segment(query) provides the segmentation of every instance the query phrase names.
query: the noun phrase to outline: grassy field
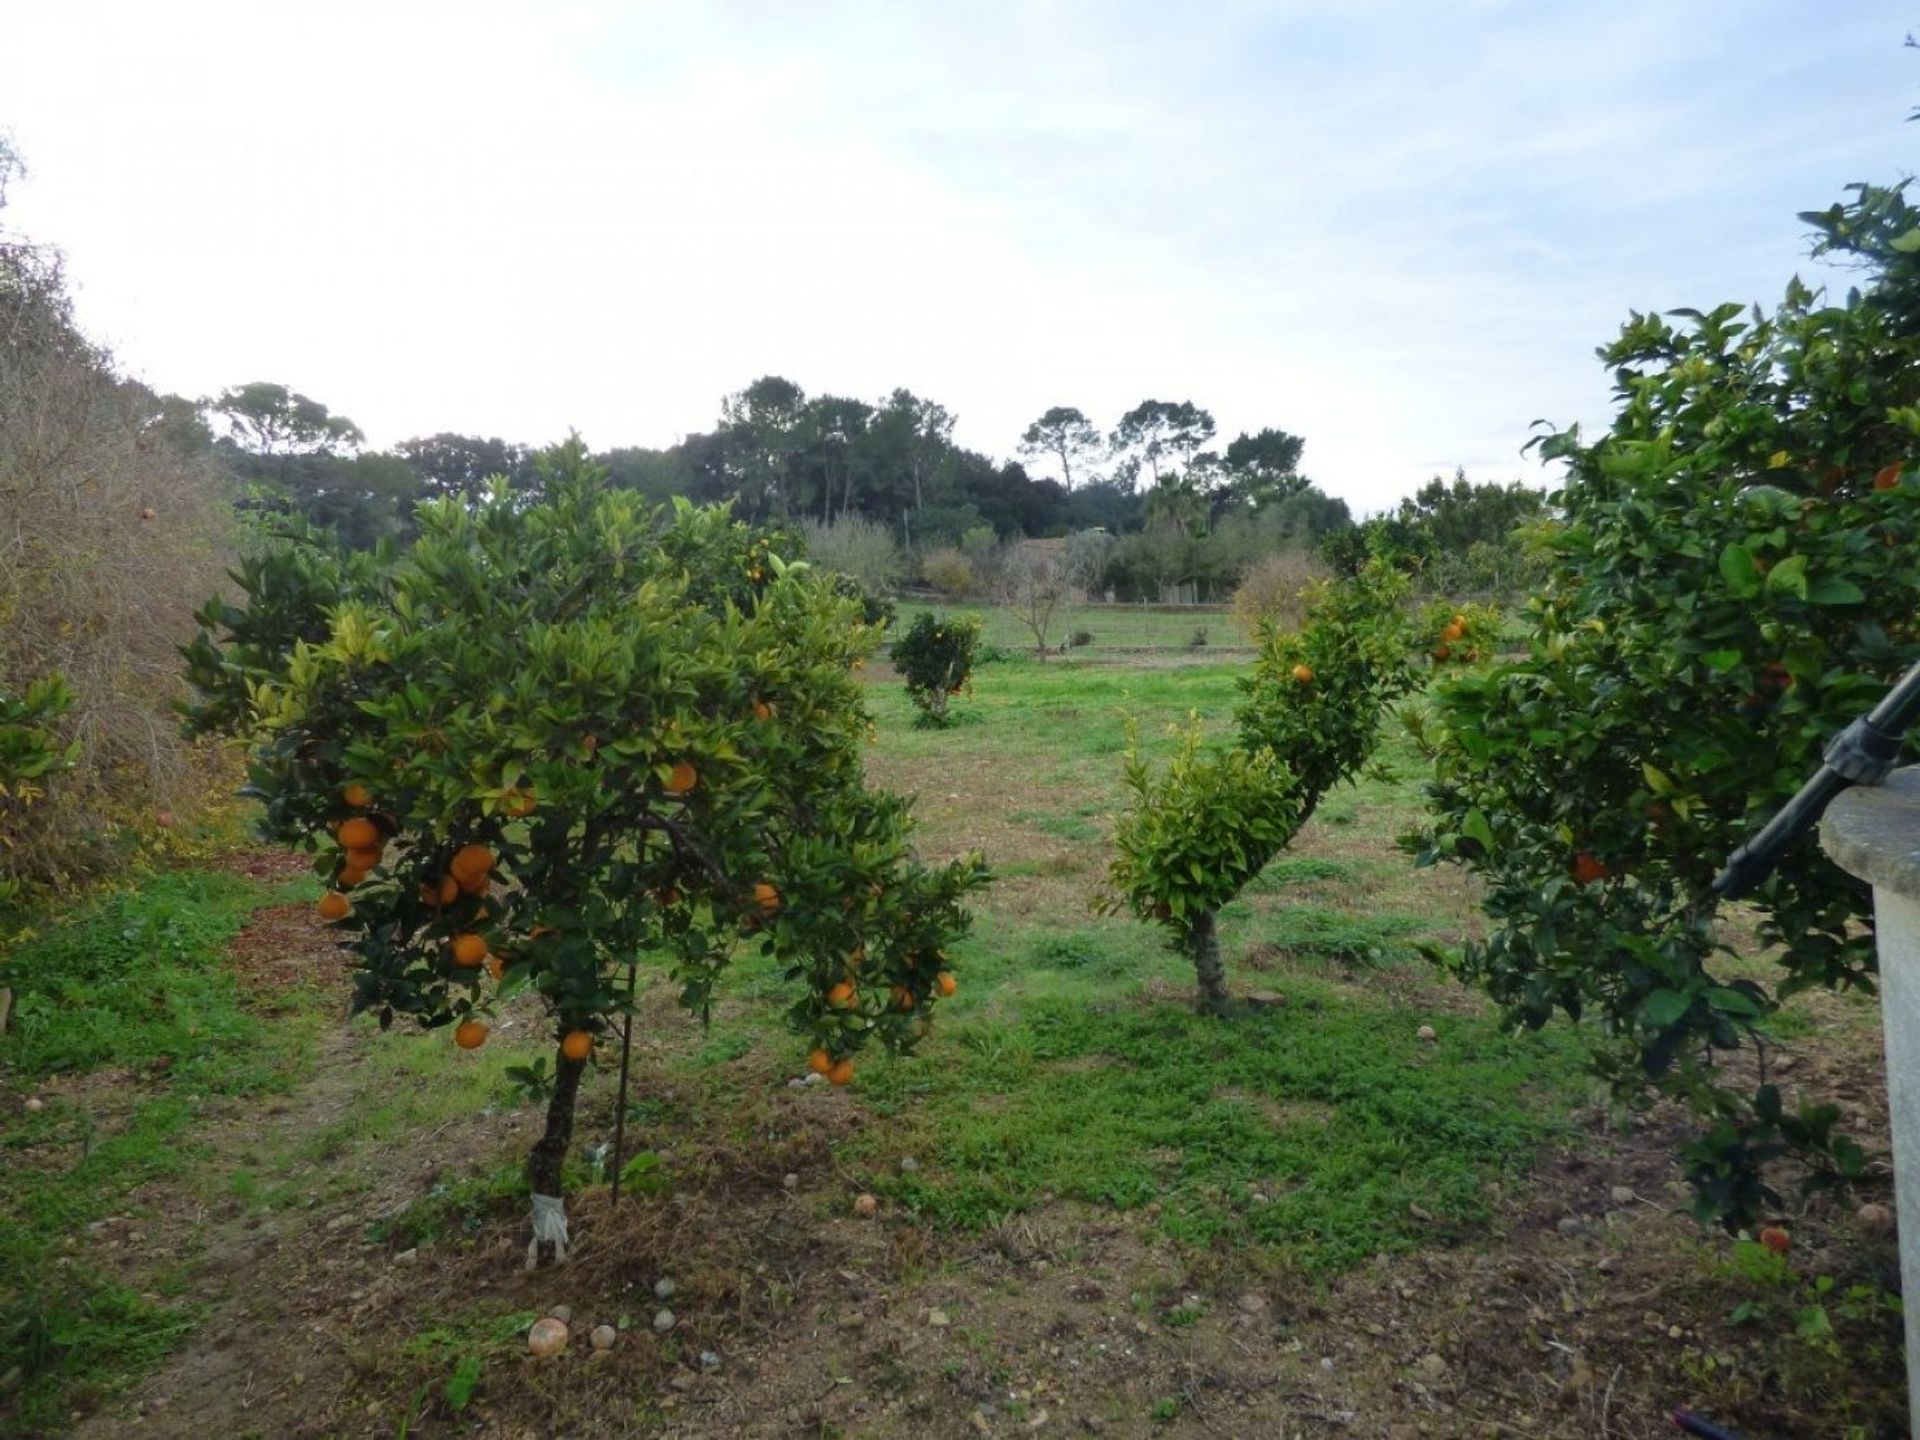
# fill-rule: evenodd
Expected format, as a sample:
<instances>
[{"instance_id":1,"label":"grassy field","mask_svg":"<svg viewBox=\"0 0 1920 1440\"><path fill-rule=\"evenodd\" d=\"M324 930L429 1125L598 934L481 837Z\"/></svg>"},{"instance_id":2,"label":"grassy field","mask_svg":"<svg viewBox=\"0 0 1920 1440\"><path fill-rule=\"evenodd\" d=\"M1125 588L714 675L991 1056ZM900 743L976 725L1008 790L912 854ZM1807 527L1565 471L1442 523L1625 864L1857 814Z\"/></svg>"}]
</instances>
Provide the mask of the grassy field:
<instances>
[{"instance_id":1,"label":"grassy field","mask_svg":"<svg viewBox=\"0 0 1920 1440\"><path fill-rule=\"evenodd\" d=\"M1436 1434L1635 1435L1687 1398L1762 1434L1879 1434L1899 1411L1897 1334L1880 1313L1839 1320L1829 1349L1794 1339L1798 1279L1745 1269L1673 1211L1673 1120L1626 1125L1596 1105L1570 1031L1513 1038L1414 954L1414 940L1458 941L1478 914L1456 875L1414 869L1394 842L1419 816L1418 759L1396 731L1384 774L1330 797L1307 832L1222 918L1232 985L1258 1002L1225 1023L1190 1014L1191 971L1146 926L1096 912L1129 717L1152 750L1190 713L1224 727L1236 695L1230 662L1104 664L1019 658L985 666L951 730L916 730L900 686L875 678L872 778L915 795L928 858L982 848L998 876L954 965L963 985L917 1058L867 1060L848 1092L801 1083L803 1045L783 1027L784 982L757 958L738 964L709 1028L685 1018L664 975L642 985L628 1145L645 1156L642 1195L611 1213L595 1158L613 1122L612 1065L599 1066L586 1091L573 1175L582 1256L562 1273L521 1274L525 1189L518 1170L538 1114L505 1072L547 1048L531 1010L509 1009L483 1052L457 1052L445 1036L342 1023L346 971L307 912L313 884L275 856L209 874L157 874L74 912L0 966L21 997L16 1031L1 1043L0 1432L115 1435L139 1413L144 1434L379 1434L974 1435L1090 1421L1114 1434L1382 1434L1409 1417ZM1872 1006L1822 998L1801 1062L1880 1114ZM529 1368L523 1327L559 1300L627 1336L604 1363ZM1890 1270L1887 1244L1817 1215L1797 1230L1795 1262L1872 1290ZM655 1339L649 1288L664 1274L678 1283L673 1333ZM880 1199L879 1221L851 1215L861 1192Z\"/></svg>"},{"instance_id":2,"label":"grassy field","mask_svg":"<svg viewBox=\"0 0 1920 1440\"><path fill-rule=\"evenodd\" d=\"M1209 650L1248 650L1251 642L1226 607L1195 606L1170 609L1117 605L1062 605L1052 618L1047 637L1050 648L1064 647L1077 632L1092 636L1078 651L1085 658L1139 650L1205 653ZM898 606L901 624L908 624L919 611L975 616L982 621L984 642L1010 654L1032 651L1035 644L1031 630L1005 607L975 602L941 605L909 600ZM1204 633L1204 643L1194 643Z\"/></svg>"}]
</instances>

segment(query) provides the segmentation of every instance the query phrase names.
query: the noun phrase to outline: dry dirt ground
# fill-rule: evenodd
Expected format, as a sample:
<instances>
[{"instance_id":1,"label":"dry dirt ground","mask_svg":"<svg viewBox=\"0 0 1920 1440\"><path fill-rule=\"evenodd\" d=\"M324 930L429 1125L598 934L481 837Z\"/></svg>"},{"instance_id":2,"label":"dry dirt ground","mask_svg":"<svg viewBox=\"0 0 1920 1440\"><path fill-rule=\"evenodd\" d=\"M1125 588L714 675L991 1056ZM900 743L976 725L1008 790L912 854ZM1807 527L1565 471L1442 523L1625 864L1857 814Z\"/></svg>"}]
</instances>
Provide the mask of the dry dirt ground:
<instances>
[{"instance_id":1,"label":"dry dirt ground","mask_svg":"<svg viewBox=\"0 0 1920 1440\"><path fill-rule=\"evenodd\" d=\"M167 1191L143 1194L81 1245L131 1281L182 1262L210 1316L160 1371L76 1426L79 1437L396 1436L956 1437L1040 1435L1275 1437L1648 1437L1675 1405L1704 1409L1749 1437L1905 1434L1897 1357L1829 1356L1771 1328L1728 1324L1739 1291L1711 1263L1725 1248L1676 1212L1676 1117L1654 1116L1625 1131L1595 1113L1523 1183L1496 1197L1492 1224L1320 1284L1234 1255L1179 1249L1157 1232L1153 1215L1052 1204L980 1235L936 1231L896 1212L860 1219L852 1203L861 1181L836 1159L842 1139L874 1120L849 1096L766 1076L765 1089L715 1126L696 1163L676 1165L673 1193L610 1204L604 1187L585 1189L572 1203L579 1253L564 1269L524 1273L522 1200L488 1199L427 1235L380 1222L526 1149L534 1121L529 1109L459 1118L396 1145L344 1149L308 1204L268 1207ZM217 1165L241 1165L339 1120L367 1095L371 1031L332 1024L310 1081L265 1113L233 1113L211 1137ZM304 908L263 910L231 956L264 1007L315 977L344 1003L346 970ZM1849 1209L1814 1207L1795 1224L1795 1258L1807 1272L1894 1285L1892 1239L1863 1234ZM1808 1038L1792 1062L1884 1139L1881 1063L1853 1029L1846 1047ZM520 1330L559 1304L572 1310L575 1342L558 1360L529 1358ZM445 1400L445 1381L465 1355L482 1360L480 1390L457 1414ZM602 1139L612 1120L609 1080L586 1095L580 1140ZM674 1084L641 1056L635 1090L671 1107ZM656 1335L654 1285L671 1277L674 1329ZM585 1333L603 1320L623 1327L611 1353L592 1355Z\"/></svg>"}]
</instances>

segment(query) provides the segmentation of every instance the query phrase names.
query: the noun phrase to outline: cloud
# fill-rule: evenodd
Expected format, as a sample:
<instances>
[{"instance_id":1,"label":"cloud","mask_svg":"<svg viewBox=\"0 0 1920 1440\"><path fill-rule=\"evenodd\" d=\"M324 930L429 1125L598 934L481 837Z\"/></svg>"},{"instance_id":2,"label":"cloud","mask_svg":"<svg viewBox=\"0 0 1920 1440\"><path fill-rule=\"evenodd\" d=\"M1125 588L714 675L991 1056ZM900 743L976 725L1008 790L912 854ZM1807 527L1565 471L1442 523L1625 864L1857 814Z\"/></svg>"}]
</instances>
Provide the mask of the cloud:
<instances>
[{"instance_id":1,"label":"cloud","mask_svg":"<svg viewBox=\"0 0 1920 1440\"><path fill-rule=\"evenodd\" d=\"M771 371L818 390L874 396L903 383L957 411L962 441L1005 455L1031 416L1065 402L1109 422L1143 396L1198 400L1231 432L1274 423L1307 436L1309 470L1365 510L1458 463L1502 477L1528 472L1517 452L1534 417L1602 419L1609 382L1590 354L1629 309L1775 296L1804 249L1793 214L1903 166L1913 71L1896 7L1864 2L1837 16L1790 4L1432 5L1396 3L1159 5L90 5L20 7L0 69L1 116L34 166L15 223L68 249L83 319L154 383L195 394L254 377L283 378L355 417L378 442L448 428L544 440L576 425L596 444L662 443L712 422L721 395Z\"/></svg>"}]
</instances>

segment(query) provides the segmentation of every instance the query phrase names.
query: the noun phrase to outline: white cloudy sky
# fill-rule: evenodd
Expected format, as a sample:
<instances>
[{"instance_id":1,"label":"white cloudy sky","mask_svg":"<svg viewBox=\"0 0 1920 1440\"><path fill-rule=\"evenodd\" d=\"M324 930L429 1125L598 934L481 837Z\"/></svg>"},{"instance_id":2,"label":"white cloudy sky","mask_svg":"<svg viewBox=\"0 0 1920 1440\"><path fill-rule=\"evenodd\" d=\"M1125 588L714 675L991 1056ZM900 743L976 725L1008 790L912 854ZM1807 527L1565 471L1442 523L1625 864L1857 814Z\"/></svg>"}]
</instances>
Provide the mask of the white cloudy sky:
<instances>
[{"instance_id":1,"label":"white cloudy sky","mask_svg":"<svg viewBox=\"0 0 1920 1440\"><path fill-rule=\"evenodd\" d=\"M578 427L594 445L661 444L712 423L720 396L769 371L819 390L875 397L902 383L956 410L963 442L1008 456L1023 425L1048 405L1077 404L1104 425L1141 398L1192 399L1213 409L1224 433L1274 424L1306 435L1309 473L1365 510L1458 463L1497 479L1532 473L1518 453L1531 420L1604 417L1608 380L1591 355L1630 309L1773 298L1807 250L1795 211L1826 205L1849 180L1896 178L1919 154L1920 53L1900 44L1920 8L1875 0L1272 0L788 3L130 3L0 0L0 122L32 167L9 212L13 227L66 249L84 323L152 384L194 395L255 378L284 380L356 419L379 444L446 428L541 441Z\"/></svg>"}]
</instances>

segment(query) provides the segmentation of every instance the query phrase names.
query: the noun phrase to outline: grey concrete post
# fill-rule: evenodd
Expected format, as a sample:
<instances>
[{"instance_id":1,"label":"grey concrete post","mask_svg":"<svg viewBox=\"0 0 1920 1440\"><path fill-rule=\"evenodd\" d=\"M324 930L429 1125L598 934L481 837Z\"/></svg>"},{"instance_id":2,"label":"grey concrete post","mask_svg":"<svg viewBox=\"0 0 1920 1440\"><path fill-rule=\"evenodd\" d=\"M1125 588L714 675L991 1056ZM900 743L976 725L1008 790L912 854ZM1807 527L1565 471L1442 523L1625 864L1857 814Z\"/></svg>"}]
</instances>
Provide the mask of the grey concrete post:
<instances>
[{"instance_id":1,"label":"grey concrete post","mask_svg":"<svg viewBox=\"0 0 1920 1440\"><path fill-rule=\"evenodd\" d=\"M1920 1437L1920 767L1896 771L1882 786L1848 789L1831 803L1821 827L1821 844L1836 863L1873 887L1895 1168L1896 1197L1912 1433Z\"/></svg>"}]
</instances>

